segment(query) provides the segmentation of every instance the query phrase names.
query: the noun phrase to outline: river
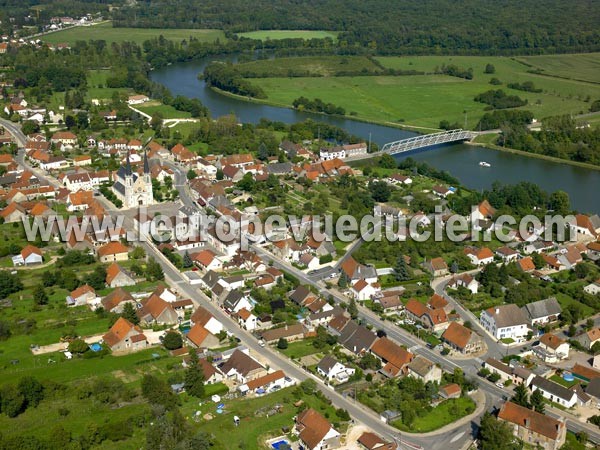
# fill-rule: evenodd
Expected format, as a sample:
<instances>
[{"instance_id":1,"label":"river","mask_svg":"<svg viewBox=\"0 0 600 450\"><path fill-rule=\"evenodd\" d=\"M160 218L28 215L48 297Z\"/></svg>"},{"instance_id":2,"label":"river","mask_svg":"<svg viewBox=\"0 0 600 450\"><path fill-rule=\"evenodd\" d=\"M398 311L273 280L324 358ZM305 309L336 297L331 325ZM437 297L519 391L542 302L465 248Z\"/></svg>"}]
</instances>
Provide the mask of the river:
<instances>
[{"instance_id":1,"label":"river","mask_svg":"<svg viewBox=\"0 0 600 450\"><path fill-rule=\"evenodd\" d=\"M447 144L409 155L414 159L425 161L437 168L446 170L456 177L467 187L479 190L489 188L495 180L510 185L522 181L529 181L539 185L548 192L562 190L568 193L574 208L583 212L600 213L600 171L583 168L465 144ZM215 57L204 60L176 64L159 69L151 73L151 79L166 86L174 94L200 99L214 117L232 113L242 122L257 123L261 118L288 123L303 121L308 118L342 127L350 133L368 139L370 134L372 141L380 145L413 136L414 133L396 128L362 122L350 119L300 112L290 109L247 102L219 94L207 87L205 83L197 78L209 61ZM492 164L490 168L479 167L479 161L486 161ZM398 159L406 157L398 155Z\"/></svg>"}]
</instances>

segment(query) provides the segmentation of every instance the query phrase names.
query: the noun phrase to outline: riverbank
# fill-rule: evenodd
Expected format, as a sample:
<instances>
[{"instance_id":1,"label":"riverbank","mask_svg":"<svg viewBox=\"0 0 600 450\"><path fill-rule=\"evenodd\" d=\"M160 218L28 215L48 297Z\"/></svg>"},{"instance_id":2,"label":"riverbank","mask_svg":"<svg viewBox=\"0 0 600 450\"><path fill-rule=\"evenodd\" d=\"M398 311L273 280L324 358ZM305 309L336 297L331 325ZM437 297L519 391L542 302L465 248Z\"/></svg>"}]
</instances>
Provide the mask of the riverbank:
<instances>
[{"instance_id":1,"label":"riverbank","mask_svg":"<svg viewBox=\"0 0 600 450\"><path fill-rule=\"evenodd\" d=\"M311 111L304 111L313 114L322 115L328 117L333 117L343 119L347 119L382 126L390 127L422 134L429 134L435 132L439 132L444 130L436 128L421 127L412 125L393 122L375 120L353 115L346 115L328 114ZM295 111L300 111L285 103L281 103L266 99L260 99L234 94L224 90L211 86L210 89L214 92L233 99L250 103L261 104L280 108L284 108Z\"/></svg>"},{"instance_id":2,"label":"riverbank","mask_svg":"<svg viewBox=\"0 0 600 450\"><path fill-rule=\"evenodd\" d=\"M517 149L500 146L490 141L494 140L498 135L496 134L492 134L490 135L478 136L473 140L464 143L469 145L486 148L523 156L561 164L566 164L577 167L598 171L600 171L600 166L576 161L568 160L541 154L533 153Z\"/></svg>"}]
</instances>

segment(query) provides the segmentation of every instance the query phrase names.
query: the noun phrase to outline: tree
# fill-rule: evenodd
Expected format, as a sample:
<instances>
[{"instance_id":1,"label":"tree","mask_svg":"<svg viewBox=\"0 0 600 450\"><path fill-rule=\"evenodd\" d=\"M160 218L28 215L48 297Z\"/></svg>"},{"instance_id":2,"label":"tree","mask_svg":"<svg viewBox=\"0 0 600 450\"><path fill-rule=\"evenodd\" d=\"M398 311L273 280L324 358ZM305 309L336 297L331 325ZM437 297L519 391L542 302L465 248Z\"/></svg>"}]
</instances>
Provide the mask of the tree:
<instances>
[{"instance_id":1,"label":"tree","mask_svg":"<svg viewBox=\"0 0 600 450\"><path fill-rule=\"evenodd\" d=\"M570 205L570 199L568 193L561 191L556 191L551 194L549 202L550 202L550 209L554 211L557 214L561 215L565 215L569 214L571 208Z\"/></svg>"},{"instance_id":2,"label":"tree","mask_svg":"<svg viewBox=\"0 0 600 450\"><path fill-rule=\"evenodd\" d=\"M176 407L178 400L167 383L153 375L145 374L142 379L141 385L142 395L151 405L160 405L167 409L172 409Z\"/></svg>"},{"instance_id":3,"label":"tree","mask_svg":"<svg viewBox=\"0 0 600 450\"><path fill-rule=\"evenodd\" d=\"M180 349L183 345L183 340L181 334L177 332L173 331L168 331L165 335L162 342L166 349L171 350Z\"/></svg>"},{"instance_id":4,"label":"tree","mask_svg":"<svg viewBox=\"0 0 600 450\"><path fill-rule=\"evenodd\" d=\"M411 274L405 259L404 255L400 255L397 259L397 263L394 269L394 276L396 281L406 281L411 279Z\"/></svg>"},{"instance_id":5,"label":"tree","mask_svg":"<svg viewBox=\"0 0 600 450\"><path fill-rule=\"evenodd\" d=\"M358 308L356 302L354 298L352 298L349 303L347 309L348 312L353 320L357 318L358 316Z\"/></svg>"},{"instance_id":6,"label":"tree","mask_svg":"<svg viewBox=\"0 0 600 450\"><path fill-rule=\"evenodd\" d=\"M515 388L514 392L514 396L512 397L511 401L523 407L530 408L529 397L527 387L523 383L519 383Z\"/></svg>"},{"instance_id":7,"label":"tree","mask_svg":"<svg viewBox=\"0 0 600 450\"><path fill-rule=\"evenodd\" d=\"M146 257L146 253L144 248L141 246L136 246L130 253L130 257L135 260L142 259Z\"/></svg>"},{"instance_id":8,"label":"tree","mask_svg":"<svg viewBox=\"0 0 600 450\"><path fill-rule=\"evenodd\" d=\"M285 338L281 337L278 341L277 344L277 348L283 350L288 348L288 342Z\"/></svg>"},{"instance_id":9,"label":"tree","mask_svg":"<svg viewBox=\"0 0 600 450\"><path fill-rule=\"evenodd\" d=\"M38 405L44 397L44 388L42 384L35 378L31 376L26 376L21 379L18 384L18 390L23 396L25 400L27 407L37 407Z\"/></svg>"},{"instance_id":10,"label":"tree","mask_svg":"<svg viewBox=\"0 0 600 450\"><path fill-rule=\"evenodd\" d=\"M146 275L150 281L159 281L164 280L164 274L163 270L161 266L154 258L149 258L146 269Z\"/></svg>"},{"instance_id":11,"label":"tree","mask_svg":"<svg viewBox=\"0 0 600 450\"><path fill-rule=\"evenodd\" d=\"M480 446L480 450L516 450L521 448L521 447L513 435L510 427L506 422L500 421L493 417L489 412L485 412L481 420L479 432Z\"/></svg>"},{"instance_id":12,"label":"tree","mask_svg":"<svg viewBox=\"0 0 600 450\"><path fill-rule=\"evenodd\" d=\"M82 354L88 351L89 347L87 343L81 339L73 339L69 344L68 349L71 353Z\"/></svg>"},{"instance_id":13,"label":"tree","mask_svg":"<svg viewBox=\"0 0 600 450\"><path fill-rule=\"evenodd\" d=\"M199 364L198 354L195 350L191 350L187 369L184 376L184 385L185 389L188 394L198 398L203 398L205 393L204 382L204 376Z\"/></svg>"},{"instance_id":14,"label":"tree","mask_svg":"<svg viewBox=\"0 0 600 450\"><path fill-rule=\"evenodd\" d=\"M192 180L196 178L197 178L197 174L195 170L191 169L189 169L187 173L187 178L188 180Z\"/></svg>"},{"instance_id":15,"label":"tree","mask_svg":"<svg viewBox=\"0 0 600 450\"><path fill-rule=\"evenodd\" d=\"M391 189L387 182L381 181L374 181L369 184L369 189L371 193L373 199L377 202L387 202L391 195Z\"/></svg>"},{"instance_id":16,"label":"tree","mask_svg":"<svg viewBox=\"0 0 600 450\"><path fill-rule=\"evenodd\" d=\"M12 334L9 322L2 320L0 320L0 341L2 341L8 339L11 335Z\"/></svg>"},{"instance_id":17,"label":"tree","mask_svg":"<svg viewBox=\"0 0 600 450\"><path fill-rule=\"evenodd\" d=\"M12 418L17 416L25 410L25 398L19 391L15 385L9 384L0 388L0 411L9 417Z\"/></svg>"},{"instance_id":18,"label":"tree","mask_svg":"<svg viewBox=\"0 0 600 450\"><path fill-rule=\"evenodd\" d=\"M216 174L216 180L223 180L224 176L222 169L218 168Z\"/></svg>"},{"instance_id":19,"label":"tree","mask_svg":"<svg viewBox=\"0 0 600 450\"><path fill-rule=\"evenodd\" d=\"M267 147L264 142L261 142L258 148L257 155L258 159L263 160L261 161L266 161L270 155L269 156L269 151Z\"/></svg>"},{"instance_id":20,"label":"tree","mask_svg":"<svg viewBox=\"0 0 600 450\"><path fill-rule=\"evenodd\" d=\"M595 355L600 354L600 342L596 342L592 345L591 350L591 352Z\"/></svg>"},{"instance_id":21,"label":"tree","mask_svg":"<svg viewBox=\"0 0 600 450\"><path fill-rule=\"evenodd\" d=\"M188 251L186 250L183 257L183 266L184 268L188 268L193 266L193 262L190 255Z\"/></svg>"},{"instance_id":22,"label":"tree","mask_svg":"<svg viewBox=\"0 0 600 450\"><path fill-rule=\"evenodd\" d=\"M22 130L21 130L23 134L27 135L39 132L40 131L40 127L38 123L34 121L30 120L27 120L22 123Z\"/></svg>"},{"instance_id":23,"label":"tree","mask_svg":"<svg viewBox=\"0 0 600 450\"><path fill-rule=\"evenodd\" d=\"M124 304L123 309L120 315L122 317L135 325L139 324L140 320L138 316L135 308L131 302L128 302Z\"/></svg>"},{"instance_id":24,"label":"tree","mask_svg":"<svg viewBox=\"0 0 600 450\"><path fill-rule=\"evenodd\" d=\"M486 74L491 74L495 73L495 67L493 64L487 63L489 64L486 64L484 72Z\"/></svg>"},{"instance_id":25,"label":"tree","mask_svg":"<svg viewBox=\"0 0 600 450\"><path fill-rule=\"evenodd\" d=\"M34 288L33 293L33 297L35 304L40 305L44 305L48 304L48 297L42 284L39 284Z\"/></svg>"},{"instance_id":26,"label":"tree","mask_svg":"<svg viewBox=\"0 0 600 450\"><path fill-rule=\"evenodd\" d=\"M532 393L529 400L532 408L533 409L538 412L542 414L544 413L545 409L545 403L543 395L539 389L535 389Z\"/></svg>"}]
</instances>

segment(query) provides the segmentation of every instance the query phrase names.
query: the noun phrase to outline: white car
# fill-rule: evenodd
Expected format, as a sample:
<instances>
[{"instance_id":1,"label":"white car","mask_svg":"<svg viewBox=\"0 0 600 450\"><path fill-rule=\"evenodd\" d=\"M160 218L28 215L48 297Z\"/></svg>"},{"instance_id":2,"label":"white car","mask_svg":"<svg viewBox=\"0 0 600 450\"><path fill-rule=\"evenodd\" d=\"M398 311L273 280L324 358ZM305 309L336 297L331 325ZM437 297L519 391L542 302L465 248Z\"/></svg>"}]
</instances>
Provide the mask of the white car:
<instances>
[{"instance_id":1,"label":"white car","mask_svg":"<svg viewBox=\"0 0 600 450\"><path fill-rule=\"evenodd\" d=\"M500 388L504 388L504 386L502 382L498 382L497 381L496 386Z\"/></svg>"}]
</instances>

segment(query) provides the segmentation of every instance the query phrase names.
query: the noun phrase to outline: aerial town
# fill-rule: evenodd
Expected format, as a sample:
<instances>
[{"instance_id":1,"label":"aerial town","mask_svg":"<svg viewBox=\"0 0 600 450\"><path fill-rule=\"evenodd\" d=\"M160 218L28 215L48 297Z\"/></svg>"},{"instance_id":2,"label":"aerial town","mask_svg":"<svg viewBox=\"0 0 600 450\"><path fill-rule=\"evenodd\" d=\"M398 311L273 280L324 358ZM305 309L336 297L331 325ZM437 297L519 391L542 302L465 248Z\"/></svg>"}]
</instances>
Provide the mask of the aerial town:
<instances>
[{"instance_id":1,"label":"aerial town","mask_svg":"<svg viewBox=\"0 0 600 450\"><path fill-rule=\"evenodd\" d=\"M528 103L536 116L514 137L525 106L481 106L475 123L447 127L407 120L381 138L382 120L346 112L346 103L312 98L309 84L289 110L270 98L270 82L285 90L285 76L306 80L431 77L470 79L442 68L435 75L397 71L371 73L367 63L375 58L354 51L345 63L325 49L342 44L326 36L265 38L275 62L250 57L258 39L215 26L185 27L165 16L164 37L152 22L129 23L123 12L149 14L164 1L147 6L72 1L74 12L67 16L61 2L34 2L0 14L0 235L0 449L374 449L578 450L600 446L600 213L598 167L598 123L593 107L572 124L579 133L572 143L590 151L585 161L570 150L537 159L518 147L518 139L548 141L564 123ZM207 91L195 98L176 89L187 63L204 57L208 65L188 79ZM307 58L338 72L318 75L305 60L283 70L283 60ZM542 179L560 171L577 171L581 185L572 191L565 178ZM460 174L455 175L451 152L475 153ZM497 56L472 56L471 78L496 72L479 67L477 58L499 61ZM213 63L210 58L236 52L240 61ZM481 128L504 113L508 125ZM513 172L521 171L539 173L541 182ZM511 169L502 169L502 158L516 158ZM360 223L350 236L342 223ZM510 88L538 95L550 93Z\"/></svg>"}]
</instances>

